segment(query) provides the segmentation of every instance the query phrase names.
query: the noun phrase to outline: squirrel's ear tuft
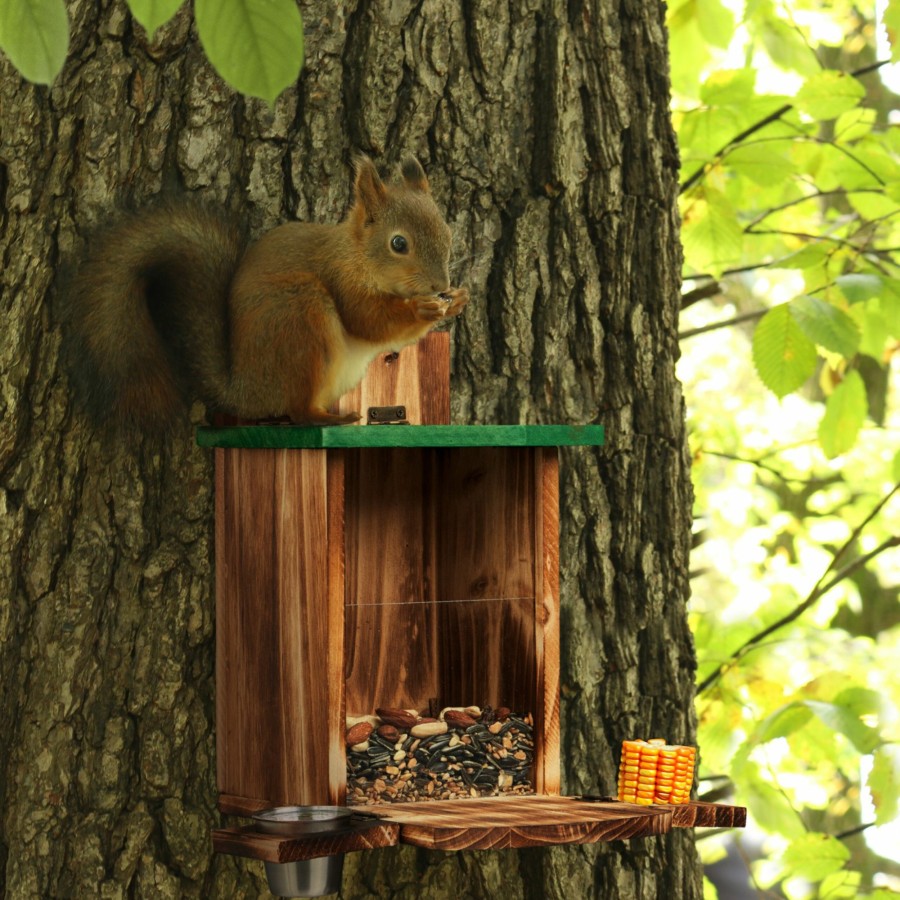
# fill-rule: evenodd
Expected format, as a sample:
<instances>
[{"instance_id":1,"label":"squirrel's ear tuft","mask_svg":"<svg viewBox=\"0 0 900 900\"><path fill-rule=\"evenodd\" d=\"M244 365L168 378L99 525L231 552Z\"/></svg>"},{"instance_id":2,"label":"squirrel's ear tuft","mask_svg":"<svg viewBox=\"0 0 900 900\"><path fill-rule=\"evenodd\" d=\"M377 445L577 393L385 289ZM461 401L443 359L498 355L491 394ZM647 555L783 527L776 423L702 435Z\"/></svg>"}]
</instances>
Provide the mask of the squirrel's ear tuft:
<instances>
[{"instance_id":1,"label":"squirrel's ear tuft","mask_svg":"<svg viewBox=\"0 0 900 900\"><path fill-rule=\"evenodd\" d=\"M355 180L354 186L355 206L364 211L366 221L373 221L386 201L387 197L387 190L382 182L372 161L365 154L357 154L354 160Z\"/></svg>"},{"instance_id":2,"label":"squirrel's ear tuft","mask_svg":"<svg viewBox=\"0 0 900 900\"><path fill-rule=\"evenodd\" d=\"M409 188L427 193L430 192L429 182L423 168L417 159L413 157L408 157L400 164L400 173L404 182Z\"/></svg>"}]
</instances>

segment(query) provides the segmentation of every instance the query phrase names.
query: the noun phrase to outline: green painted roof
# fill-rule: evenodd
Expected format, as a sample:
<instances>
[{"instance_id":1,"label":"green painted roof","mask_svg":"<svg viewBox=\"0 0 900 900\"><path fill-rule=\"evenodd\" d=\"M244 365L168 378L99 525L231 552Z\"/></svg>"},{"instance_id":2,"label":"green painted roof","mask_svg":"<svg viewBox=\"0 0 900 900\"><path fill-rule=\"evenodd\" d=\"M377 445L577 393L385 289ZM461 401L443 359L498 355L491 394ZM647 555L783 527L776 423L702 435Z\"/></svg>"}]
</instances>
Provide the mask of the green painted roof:
<instances>
[{"instance_id":1,"label":"green painted roof","mask_svg":"<svg viewBox=\"0 0 900 900\"><path fill-rule=\"evenodd\" d=\"M604 442L604 429L602 425L377 425L314 427L266 425L262 426L202 427L197 430L197 443L204 447L281 449L285 448L310 449L387 447L477 447L602 446Z\"/></svg>"}]
</instances>

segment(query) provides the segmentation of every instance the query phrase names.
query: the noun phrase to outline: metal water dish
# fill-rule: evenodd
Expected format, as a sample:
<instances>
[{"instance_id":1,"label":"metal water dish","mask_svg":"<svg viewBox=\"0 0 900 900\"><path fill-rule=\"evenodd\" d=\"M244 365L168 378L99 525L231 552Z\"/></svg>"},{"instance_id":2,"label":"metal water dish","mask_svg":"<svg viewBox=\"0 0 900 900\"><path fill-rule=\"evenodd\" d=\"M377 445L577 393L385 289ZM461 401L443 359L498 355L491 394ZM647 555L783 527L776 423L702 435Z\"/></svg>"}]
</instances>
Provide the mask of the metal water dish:
<instances>
[{"instance_id":1,"label":"metal water dish","mask_svg":"<svg viewBox=\"0 0 900 900\"><path fill-rule=\"evenodd\" d=\"M341 887L344 853L289 863L264 862L269 887L273 894L284 897L316 897L338 892ZM337 806L288 806L264 809L252 817L256 828L259 832L295 837L311 837L340 831L350 825L353 809Z\"/></svg>"}]
</instances>

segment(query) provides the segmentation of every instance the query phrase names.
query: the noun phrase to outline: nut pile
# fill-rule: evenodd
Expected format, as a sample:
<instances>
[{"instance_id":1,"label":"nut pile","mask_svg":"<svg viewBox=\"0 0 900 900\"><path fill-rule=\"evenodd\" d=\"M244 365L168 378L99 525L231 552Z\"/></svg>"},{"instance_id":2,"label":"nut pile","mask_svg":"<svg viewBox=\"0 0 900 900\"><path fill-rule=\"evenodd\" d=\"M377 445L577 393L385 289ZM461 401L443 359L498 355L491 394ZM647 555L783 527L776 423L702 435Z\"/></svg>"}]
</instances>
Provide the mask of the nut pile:
<instances>
[{"instance_id":1,"label":"nut pile","mask_svg":"<svg viewBox=\"0 0 900 900\"><path fill-rule=\"evenodd\" d=\"M520 717L504 707L469 707L445 707L437 718L424 717L414 710L379 708L374 716L348 717L345 739L347 746L347 804L354 805L491 796L499 794L532 794L531 771L533 756L533 721L530 713Z\"/></svg>"}]
</instances>

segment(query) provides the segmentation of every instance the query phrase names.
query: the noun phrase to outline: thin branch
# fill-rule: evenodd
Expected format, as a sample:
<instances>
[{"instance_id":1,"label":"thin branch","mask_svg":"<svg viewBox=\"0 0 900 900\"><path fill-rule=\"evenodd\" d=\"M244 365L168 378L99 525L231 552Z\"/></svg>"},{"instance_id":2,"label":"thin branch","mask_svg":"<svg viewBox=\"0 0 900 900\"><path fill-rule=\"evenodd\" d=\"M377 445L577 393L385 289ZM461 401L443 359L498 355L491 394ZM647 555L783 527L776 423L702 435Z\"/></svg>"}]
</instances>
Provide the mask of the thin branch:
<instances>
[{"instance_id":1,"label":"thin branch","mask_svg":"<svg viewBox=\"0 0 900 900\"><path fill-rule=\"evenodd\" d=\"M785 104L736 135L728 141L714 154L711 162L698 168L681 186L679 194L686 192L700 180L711 165L720 161L724 155L734 146L767 126L779 120L793 108L793 104ZM884 60L859 69L848 74L854 77L860 77L891 63L890 60Z\"/></svg>"},{"instance_id":2,"label":"thin branch","mask_svg":"<svg viewBox=\"0 0 900 900\"><path fill-rule=\"evenodd\" d=\"M785 485L796 484L811 488L819 488L832 484L840 478L835 474L824 477L814 477L804 478L787 476L772 465L764 461L765 457L750 458L715 450L702 450L698 451L703 455L753 466L773 476Z\"/></svg>"},{"instance_id":3,"label":"thin branch","mask_svg":"<svg viewBox=\"0 0 900 900\"><path fill-rule=\"evenodd\" d=\"M758 319L765 315L769 310L766 308L761 310L745 313L732 318L693 329L689 329L678 334L678 339L680 340L692 337L718 329L732 326L747 321Z\"/></svg>"},{"instance_id":4,"label":"thin branch","mask_svg":"<svg viewBox=\"0 0 900 900\"><path fill-rule=\"evenodd\" d=\"M864 188L849 190L845 188L840 188L835 190L823 191L819 190L771 208L761 213L749 222L745 227L745 231L749 230L770 216L774 214L809 201L831 196L839 195L846 196L851 194L868 193L883 195L883 189L871 188Z\"/></svg>"},{"instance_id":5,"label":"thin branch","mask_svg":"<svg viewBox=\"0 0 900 900\"><path fill-rule=\"evenodd\" d=\"M900 489L899 481L890 492L886 494L855 529L833 557L806 598L791 611L744 642L737 650L733 652L728 660L699 684L696 693L700 694L716 683L728 669L732 667L749 651L772 634L794 621L810 608L824 595L840 582L851 575L881 553L890 548L900 546L900 535L895 535L886 539L873 550L857 558L839 570L835 571L838 563L855 543L864 529ZM826 578L833 572L834 576L826 582Z\"/></svg>"},{"instance_id":6,"label":"thin branch","mask_svg":"<svg viewBox=\"0 0 900 900\"><path fill-rule=\"evenodd\" d=\"M711 162L701 166L683 183L679 190L679 194L684 193L692 187L701 179L712 162L720 161L724 154L732 147L768 125L777 121L793 108L793 104L784 104L784 105L749 127L732 138L715 153Z\"/></svg>"},{"instance_id":7,"label":"thin branch","mask_svg":"<svg viewBox=\"0 0 900 900\"><path fill-rule=\"evenodd\" d=\"M863 832L868 829L876 826L878 824L874 821L868 823L862 824L851 829L846 830L833 836L839 840L843 840L847 838Z\"/></svg>"},{"instance_id":8,"label":"thin branch","mask_svg":"<svg viewBox=\"0 0 900 900\"><path fill-rule=\"evenodd\" d=\"M762 236L773 235L794 237L810 241L826 241L855 250L860 249L851 239L834 237L829 235L815 235L807 233L776 229L751 230L747 228L744 233L755 236ZM892 255L900 251L900 246L895 247L877 248L868 248L865 253L874 257L890 262L895 265ZM873 223L866 221L865 227Z\"/></svg>"},{"instance_id":9,"label":"thin branch","mask_svg":"<svg viewBox=\"0 0 900 900\"><path fill-rule=\"evenodd\" d=\"M685 310L694 304L701 301L715 296L722 292L722 288L718 280L712 279L705 284L689 291L682 295L681 300L681 310Z\"/></svg>"}]
</instances>

